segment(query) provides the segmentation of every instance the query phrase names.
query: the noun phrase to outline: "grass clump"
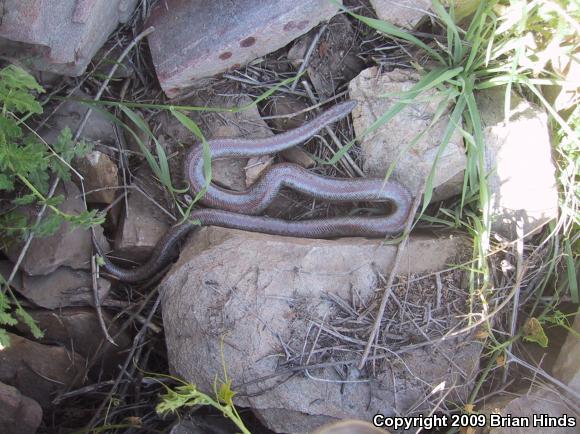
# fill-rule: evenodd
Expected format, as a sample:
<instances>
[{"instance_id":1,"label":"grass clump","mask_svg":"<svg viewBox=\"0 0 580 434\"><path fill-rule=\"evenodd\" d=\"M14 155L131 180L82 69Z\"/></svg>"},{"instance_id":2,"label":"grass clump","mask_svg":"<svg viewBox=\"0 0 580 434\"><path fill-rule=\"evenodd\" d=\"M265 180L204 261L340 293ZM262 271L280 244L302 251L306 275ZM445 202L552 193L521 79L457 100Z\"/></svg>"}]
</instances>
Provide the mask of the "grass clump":
<instances>
[{"instance_id":1,"label":"grass clump","mask_svg":"<svg viewBox=\"0 0 580 434\"><path fill-rule=\"evenodd\" d=\"M545 108L548 113L554 137L554 153L559 174L560 215L523 252L524 239L519 239L511 248L521 245L520 258L526 258L518 263L509 298L513 297L514 309L511 313L512 324L507 333L496 334L490 320L486 321L490 363L482 375L470 399L472 404L477 392L499 360L516 361L511 351L512 345L522 338L545 347L549 343L541 325L549 324L571 329L557 306L567 296L574 304L579 302L577 279L578 259L578 208L580 193L576 181L579 171L579 110L576 106L567 120L552 104L546 96L546 89L562 86L569 88L573 84L557 74L552 66L559 59L566 58L577 63L580 47L579 4L573 1L507 0L448 2L444 5L439 0L432 0L432 35L420 34L402 30L386 22L354 13L341 6L348 14L401 45L412 46L420 53L410 62L423 76L410 90L397 95L397 101L371 125L365 134L375 131L418 98L431 98L425 92L435 90L438 104L432 124L445 115L446 107L451 107L448 123L426 185L421 215L423 220L469 231L474 241L472 266L468 269L470 298L481 300L484 306L484 316L493 309L486 310L498 290L491 270L494 253L507 247L491 245L495 242L491 232L490 193L487 178L489 174L485 159L486 148L481 117L476 97L478 91L498 86L505 86L504 100L497 103L503 105L506 121L510 118L512 92L517 91ZM441 207L432 215L425 214L432 197L435 166L456 130L461 133L466 144L467 162L461 198L447 208ZM520 313L519 291L531 261L540 268L526 291L534 296L527 299L524 314ZM529 318L516 329L518 315ZM543 297L544 289L554 287L550 297ZM422 130L408 147L426 133ZM386 173L387 179L395 165L395 161ZM526 150L522 143L522 159Z\"/></svg>"}]
</instances>

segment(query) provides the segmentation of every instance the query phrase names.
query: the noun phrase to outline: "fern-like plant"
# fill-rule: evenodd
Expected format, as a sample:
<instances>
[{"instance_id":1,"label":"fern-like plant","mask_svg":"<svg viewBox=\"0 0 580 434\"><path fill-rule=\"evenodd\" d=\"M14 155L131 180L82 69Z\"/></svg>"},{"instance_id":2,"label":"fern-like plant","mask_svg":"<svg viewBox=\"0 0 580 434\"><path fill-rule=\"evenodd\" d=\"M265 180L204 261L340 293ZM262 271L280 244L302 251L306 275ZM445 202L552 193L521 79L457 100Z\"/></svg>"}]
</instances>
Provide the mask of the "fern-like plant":
<instances>
[{"instance_id":1,"label":"fern-like plant","mask_svg":"<svg viewBox=\"0 0 580 434\"><path fill-rule=\"evenodd\" d=\"M2 109L0 115L0 236L4 248L8 240L15 240L25 238L31 234L38 237L47 236L55 233L63 221L67 221L76 226L88 227L102 223L105 217L96 211L85 211L77 215L64 213L57 207L65 198L61 195L50 197L48 193L51 178L57 177L63 180L70 180L70 164L73 158L83 156L91 150L91 145L73 142L71 131L67 127L60 134L56 143L49 145L43 142L26 123L28 119L43 112L43 108L36 97L45 91L28 72L11 64L0 70L0 105ZM17 322L16 316L29 325L35 337L43 336L33 320L21 306L4 279L0 275L0 346L8 346L8 337L2 326L14 326ZM26 216L20 209L24 205L46 205L47 211L40 222L30 222Z\"/></svg>"}]
</instances>

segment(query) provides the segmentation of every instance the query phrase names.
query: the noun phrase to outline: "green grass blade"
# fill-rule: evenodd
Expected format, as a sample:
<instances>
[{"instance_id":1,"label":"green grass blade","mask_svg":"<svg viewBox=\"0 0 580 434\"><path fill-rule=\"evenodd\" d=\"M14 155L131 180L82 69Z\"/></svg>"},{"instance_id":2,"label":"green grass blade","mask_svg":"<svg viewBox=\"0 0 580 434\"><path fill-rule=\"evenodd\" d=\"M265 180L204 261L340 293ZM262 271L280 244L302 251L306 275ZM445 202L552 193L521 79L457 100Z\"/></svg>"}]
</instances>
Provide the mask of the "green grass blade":
<instances>
[{"instance_id":1,"label":"green grass blade","mask_svg":"<svg viewBox=\"0 0 580 434\"><path fill-rule=\"evenodd\" d=\"M193 203L198 202L206 192L211 182L212 175L211 162L211 151L207 141L196 123L184 114L176 110L170 110L171 114L183 125L197 137L201 141L203 152L202 150L203 166L205 183L202 189L196 193Z\"/></svg>"},{"instance_id":2,"label":"green grass blade","mask_svg":"<svg viewBox=\"0 0 580 434\"><path fill-rule=\"evenodd\" d=\"M345 6L333 0L329 0L350 15L374 29L388 36L398 39L404 40L413 44L423 49L434 59L435 59L443 65L448 65L445 60L437 51L430 47L422 41L409 33L391 24L384 21L359 15L349 11Z\"/></svg>"},{"instance_id":3,"label":"green grass blade","mask_svg":"<svg viewBox=\"0 0 580 434\"><path fill-rule=\"evenodd\" d=\"M575 262L570 241L567 238L564 242L565 255L568 285L572 302L578 304L580 300L579 301L578 284L578 279L576 271L576 266Z\"/></svg>"},{"instance_id":4,"label":"green grass blade","mask_svg":"<svg viewBox=\"0 0 580 434\"><path fill-rule=\"evenodd\" d=\"M462 40L459 33L459 29L455 23L454 19L441 4L438 0L432 0L432 7L444 25L447 31L448 47L448 52L453 56L453 64L456 65L460 62L463 56L463 51ZM452 2L451 5L451 12L454 13L454 7Z\"/></svg>"}]
</instances>

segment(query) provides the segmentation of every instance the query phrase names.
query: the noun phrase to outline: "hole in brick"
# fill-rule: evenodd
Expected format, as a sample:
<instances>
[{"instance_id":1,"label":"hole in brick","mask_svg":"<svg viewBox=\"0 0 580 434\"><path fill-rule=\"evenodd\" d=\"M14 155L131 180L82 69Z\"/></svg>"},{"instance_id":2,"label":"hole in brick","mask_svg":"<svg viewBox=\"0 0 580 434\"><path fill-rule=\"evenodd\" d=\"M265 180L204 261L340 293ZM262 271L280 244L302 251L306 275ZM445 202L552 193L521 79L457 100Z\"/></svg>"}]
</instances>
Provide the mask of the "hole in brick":
<instances>
[{"instance_id":1,"label":"hole in brick","mask_svg":"<svg viewBox=\"0 0 580 434\"><path fill-rule=\"evenodd\" d=\"M248 37L240 42L240 46L244 48L249 47L255 44L256 40L256 38L254 37Z\"/></svg>"}]
</instances>

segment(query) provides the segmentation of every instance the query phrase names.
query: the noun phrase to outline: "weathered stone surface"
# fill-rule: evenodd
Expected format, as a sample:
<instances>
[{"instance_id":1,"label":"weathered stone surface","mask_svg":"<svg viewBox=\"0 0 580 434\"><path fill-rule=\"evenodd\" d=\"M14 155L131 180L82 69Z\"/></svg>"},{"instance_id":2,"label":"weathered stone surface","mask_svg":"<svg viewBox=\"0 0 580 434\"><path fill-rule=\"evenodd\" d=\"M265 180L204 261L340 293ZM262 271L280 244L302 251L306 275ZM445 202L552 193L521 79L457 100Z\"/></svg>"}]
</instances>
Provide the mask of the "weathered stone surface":
<instances>
[{"instance_id":1,"label":"weathered stone surface","mask_svg":"<svg viewBox=\"0 0 580 434\"><path fill-rule=\"evenodd\" d=\"M0 23L0 37L9 40L0 42L8 47L4 49L20 48L18 55L23 57L24 63L28 63L36 69L50 71L73 76L81 75L92 58L118 24L127 21L135 7L137 0L61 0L56 2L49 0L5 0L3 4L2 19Z\"/></svg>"},{"instance_id":2,"label":"weathered stone surface","mask_svg":"<svg viewBox=\"0 0 580 434\"><path fill-rule=\"evenodd\" d=\"M78 127L89 107L81 102L70 100L63 103L51 117L49 123L39 131L40 136L50 144L55 143L62 130L67 127L74 133ZM107 116L98 110L93 110L82 131L81 138L89 141L110 144L116 143L116 138L114 125ZM73 93L73 98L93 100L90 96L80 91Z\"/></svg>"},{"instance_id":3,"label":"weathered stone surface","mask_svg":"<svg viewBox=\"0 0 580 434\"><path fill-rule=\"evenodd\" d=\"M367 422L358 420L347 420L326 425L317 430L314 434L389 434L388 432Z\"/></svg>"},{"instance_id":4,"label":"weathered stone surface","mask_svg":"<svg viewBox=\"0 0 580 434\"><path fill-rule=\"evenodd\" d=\"M300 126L308 120L308 114L305 110L310 106L304 100L300 99L293 95L285 95L274 99L264 106L264 110L268 117L273 117L267 121L277 133L286 131Z\"/></svg>"},{"instance_id":5,"label":"weathered stone surface","mask_svg":"<svg viewBox=\"0 0 580 434\"><path fill-rule=\"evenodd\" d=\"M4 434L35 434L42 420L42 409L36 401L26 396L22 395L18 389L0 382L0 432Z\"/></svg>"},{"instance_id":6,"label":"weathered stone surface","mask_svg":"<svg viewBox=\"0 0 580 434\"><path fill-rule=\"evenodd\" d=\"M42 276L30 276L23 272L22 279L22 287L17 291L38 306L48 309L56 309L71 306L85 306L94 305L92 285L92 278L90 272L80 270L76 270L66 267L60 267L53 272ZM102 302L107 296L111 285L109 281L100 277L97 281L99 292L99 298Z\"/></svg>"},{"instance_id":7,"label":"weathered stone surface","mask_svg":"<svg viewBox=\"0 0 580 434\"><path fill-rule=\"evenodd\" d=\"M306 69L309 78L319 97L324 100L334 95L338 87L354 78L364 67L363 61L358 57L359 51L359 46L356 33L347 17L343 14L338 14L330 20L326 29L321 35L317 45L308 60L308 65ZM300 38L288 52L288 59L292 61L297 68L303 63L306 54L313 40L316 29L310 34Z\"/></svg>"},{"instance_id":8,"label":"weathered stone surface","mask_svg":"<svg viewBox=\"0 0 580 434\"><path fill-rule=\"evenodd\" d=\"M305 123L308 119L308 114L304 110L308 109L308 103L291 95L277 98L264 108L268 116L273 118L267 121L278 134L298 127ZM313 167L316 163L304 150L301 146L294 146L279 153L285 160L303 166L301 167L309 168ZM286 115L294 115L289 117Z\"/></svg>"},{"instance_id":9,"label":"weathered stone surface","mask_svg":"<svg viewBox=\"0 0 580 434\"><path fill-rule=\"evenodd\" d=\"M257 157L253 157L249 159L245 168L245 173L246 177L245 182L245 186L248 187L255 183L261 176L265 171L271 167L274 161L274 157L267 155Z\"/></svg>"},{"instance_id":10,"label":"weathered stone surface","mask_svg":"<svg viewBox=\"0 0 580 434\"><path fill-rule=\"evenodd\" d=\"M523 390L519 397L517 393L495 396L485 402L484 407L480 412L490 417L490 414L508 416L511 418L523 418L530 421L530 427L503 427L479 429L476 433L507 434L526 434L540 430L542 433L551 434L575 434L579 431L577 426L571 427L551 427L544 423L542 427L533 428L532 423L534 416L544 415L554 418L560 418L565 415L578 418L578 408L573 403L567 402L557 393L547 389L539 389L535 388L531 391Z\"/></svg>"},{"instance_id":11,"label":"weathered stone surface","mask_svg":"<svg viewBox=\"0 0 580 434\"><path fill-rule=\"evenodd\" d=\"M310 168L315 167L316 163L314 159L300 147L293 147L286 150L281 153L285 160L299 165L305 168Z\"/></svg>"},{"instance_id":12,"label":"weathered stone surface","mask_svg":"<svg viewBox=\"0 0 580 434\"><path fill-rule=\"evenodd\" d=\"M380 19L397 26L409 29L414 28L423 17L431 11L431 0L369 0L372 6Z\"/></svg>"},{"instance_id":13,"label":"weathered stone surface","mask_svg":"<svg viewBox=\"0 0 580 434\"><path fill-rule=\"evenodd\" d=\"M554 163L551 157L551 147L547 116L544 110L513 93L511 99L511 117L505 121L504 116L505 87L497 87L479 93L476 97L482 120L486 145L485 161L490 191L490 209L492 221L492 229L511 240L517 237L516 227L519 219L523 224L523 233L529 235L557 216L558 210L558 197Z\"/></svg>"},{"instance_id":14,"label":"weathered stone surface","mask_svg":"<svg viewBox=\"0 0 580 434\"><path fill-rule=\"evenodd\" d=\"M91 203L104 203L109 204L113 202L118 192L117 188L119 184L117 164L107 155L98 151L93 151L84 157L76 160L76 168L84 178L85 192L92 192L87 195L87 201Z\"/></svg>"},{"instance_id":15,"label":"weathered stone surface","mask_svg":"<svg viewBox=\"0 0 580 434\"><path fill-rule=\"evenodd\" d=\"M146 163L136 171L135 183L140 187L141 191L137 190L130 191L127 201L127 205L121 223L118 227L115 240L115 254L127 259L140 261L147 258L158 241L167 231L171 225L171 218L159 207L164 205L163 199L164 193L160 186L155 183L152 172Z\"/></svg>"},{"instance_id":16,"label":"weathered stone surface","mask_svg":"<svg viewBox=\"0 0 580 434\"><path fill-rule=\"evenodd\" d=\"M553 374L554 376L580 394L580 313L577 313L572 327L572 331L568 332L568 335L561 349L553 369Z\"/></svg>"},{"instance_id":17,"label":"weathered stone surface","mask_svg":"<svg viewBox=\"0 0 580 434\"><path fill-rule=\"evenodd\" d=\"M195 80L217 74L233 67L238 67L256 58L281 48L297 37L307 32L320 22L333 16L338 10L336 5L325 0L271 0L259 2L252 0L240 0L233 2L227 0L203 1L168 0L162 3L153 11L149 24L155 26L156 32L149 36L149 43L158 78L162 88L169 97L176 96L182 89L192 85Z\"/></svg>"},{"instance_id":18,"label":"weathered stone surface","mask_svg":"<svg viewBox=\"0 0 580 434\"><path fill-rule=\"evenodd\" d=\"M70 223L64 221L56 233L48 237L34 238L20 267L28 274L34 276L47 274L55 271L58 267L65 266L75 269L90 269L90 260L93 248L91 231L77 227L73 229ZM62 182L56 194L64 194L65 200L57 207L62 211L69 214L79 214L85 210L79 189L71 182ZM5 253L11 261L15 262L22 248L22 244L12 244ZM103 235L102 227L95 227L97 240L104 250L108 250L108 244ZM27 212L33 219L37 211L35 207L29 207L22 212Z\"/></svg>"},{"instance_id":19,"label":"weathered stone surface","mask_svg":"<svg viewBox=\"0 0 580 434\"><path fill-rule=\"evenodd\" d=\"M277 432L308 432L333 419L354 417L369 420L377 412L390 415L405 412L443 381L454 390L447 399L466 399L468 386L477 370L481 345L468 338L447 340L436 345L405 350L376 364L376 374L367 382L343 383L334 368L311 370L310 375L324 380L317 381L300 374L289 377L283 374L288 367L301 364L358 359L359 352L336 352L324 358L324 348L308 357L303 347L310 326L314 336L321 322L330 326L341 310L330 299L357 300L355 304L366 311L359 318L375 314L383 276L389 273L397 246L382 244L381 240L353 238L330 241L280 237L209 227L196 232L186 244L179 259L161 284L163 292L163 317L171 372L211 392L216 374L221 375L224 363L235 387L250 382L242 390L237 405L251 407L267 426ZM399 268L403 275L441 270L456 262L466 248L464 239L455 237L432 238L415 236L411 240ZM418 306L430 306L429 319L445 312L445 327L436 331L437 338L459 321L466 296L451 282L441 287L439 300L435 283L419 285L401 283L399 300L411 300ZM381 334L380 343L394 350L401 343ZM424 338L409 330L410 336L401 336L402 340ZM397 308L394 302L385 316L395 315ZM404 313L398 312L396 322L405 321ZM364 346L364 333L354 340ZM334 338L323 332L321 340ZM270 379L251 383L260 377ZM340 393L343 386L349 393ZM280 377L270 376L277 371ZM348 363L339 369L348 369Z\"/></svg>"},{"instance_id":20,"label":"weathered stone surface","mask_svg":"<svg viewBox=\"0 0 580 434\"><path fill-rule=\"evenodd\" d=\"M98 370L102 369L106 372L113 372L125 358L124 352L131 344L131 339L128 333L124 332L117 336L119 329L118 324L111 324L112 318L108 311L102 310L103 318L110 334L115 339L116 347L107 341L101 329L95 308L66 308L52 311L46 310L27 310L44 333L44 337L37 342L48 344L59 344L66 348L79 354L88 360L92 360L98 349L101 355L93 361ZM29 330L26 325L19 323L18 328L21 333L32 339L29 335Z\"/></svg>"},{"instance_id":21,"label":"weathered stone surface","mask_svg":"<svg viewBox=\"0 0 580 434\"><path fill-rule=\"evenodd\" d=\"M78 386L83 376L79 375L86 363L83 357L62 347L43 345L13 334L8 333L11 342L10 346L0 351L0 381L15 387L25 395L37 401L43 408L49 406L54 394L63 390L69 386ZM79 378L73 382L74 377Z\"/></svg>"},{"instance_id":22,"label":"weathered stone surface","mask_svg":"<svg viewBox=\"0 0 580 434\"><path fill-rule=\"evenodd\" d=\"M0 263L0 274L6 281L12 272L14 265L12 262L3 259ZM22 273L19 269L15 275L12 281L11 285L14 289L19 290L22 288Z\"/></svg>"},{"instance_id":23,"label":"weathered stone surface","mask_svg":"<svg viewBox=\"0 0 580 434\"><path fill-rule=\"evenodd\" d=\"M242 111L235 113L210 113L195 112L188 114L199 126L206 139L225 138L263 138L273 136L272 131L262 119L258 110L254 105ZM271 163L265 155L262 160L267 163L261 167L254 166L255 159L239 158L224 158L212 160L212 182L231 190L242 191L246 189L248 180L254 179ZM213 96L209 101L198 98L188 101L189 104L201 106L229 108L234 107L241 107L252 102L248 97L241 97L233 99L229 97ZM174 121L168 125L172 138L182 142L197 143L191 132L180 124L176 125ZM175 176L182 176L183 166L179 166L180 173Z\"/></svg>"},{"instance_id":24,"label":"weathered stone surface","mask_svg":"<svg viewBox=\"0 0 580 434\"><path fill-rule=\"evenodd\" d=\"M427 91L421 94L421 99L413 102L389 121L372 133L363 137L364 133L377 118L387 111L397 102L396 98L385 96L385 94L396 95L409 90L420 79L417 74L403 70L396 70L380 75L376 66L365 70L351 82L349 87L351 98L360 102L353 112L353 123L356 135L360 138L364 162L363 170L369 176L384 177L392 163L397 162L391 177L407 187L416 194L430 173L448 123L448 117L443 115L417 143L407 149L417 135L426 129L432 121L440 100L434 91ZM463 180L462 174L466 166L466 159L461 133L457 129L439 158L433 182L433 201L442 200L461 192Z\"/></svg>"}]
</instances>

